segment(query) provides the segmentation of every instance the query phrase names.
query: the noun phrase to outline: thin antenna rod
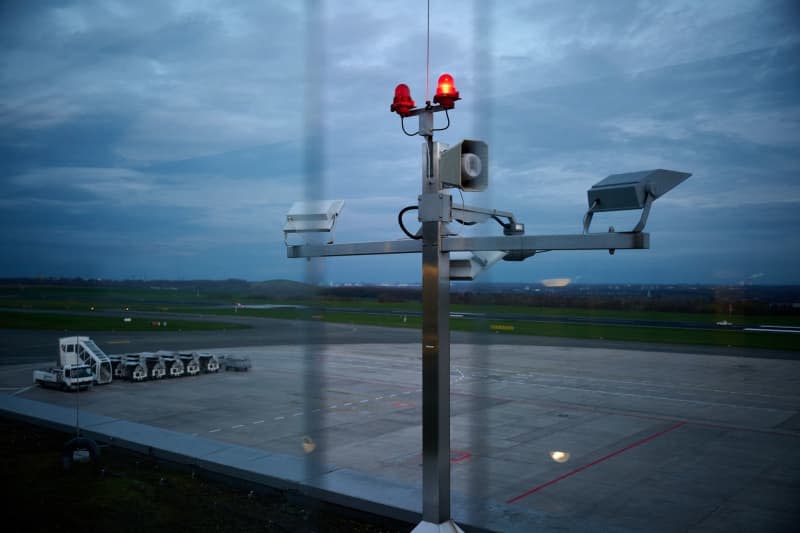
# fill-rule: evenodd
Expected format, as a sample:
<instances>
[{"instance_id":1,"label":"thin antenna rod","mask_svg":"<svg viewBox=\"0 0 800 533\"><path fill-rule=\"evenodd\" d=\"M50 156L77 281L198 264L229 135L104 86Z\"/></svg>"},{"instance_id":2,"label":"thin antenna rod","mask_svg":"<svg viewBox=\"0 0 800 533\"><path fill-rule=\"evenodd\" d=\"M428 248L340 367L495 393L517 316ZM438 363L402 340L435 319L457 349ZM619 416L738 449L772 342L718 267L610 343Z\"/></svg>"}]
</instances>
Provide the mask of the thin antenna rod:
<instances>
[{"instance_id":1,"label":"thin antenna rod","mask_svg":"<svg viewBox=\"0 0 800 533\"><path fill-rule=\"evenodd\" d=\"M426 56L426 80L425 99L426 103L430 101L429 96L429 80L430 58L430 0L427 0L427 33Z\"/></svg>"}]
</instances>

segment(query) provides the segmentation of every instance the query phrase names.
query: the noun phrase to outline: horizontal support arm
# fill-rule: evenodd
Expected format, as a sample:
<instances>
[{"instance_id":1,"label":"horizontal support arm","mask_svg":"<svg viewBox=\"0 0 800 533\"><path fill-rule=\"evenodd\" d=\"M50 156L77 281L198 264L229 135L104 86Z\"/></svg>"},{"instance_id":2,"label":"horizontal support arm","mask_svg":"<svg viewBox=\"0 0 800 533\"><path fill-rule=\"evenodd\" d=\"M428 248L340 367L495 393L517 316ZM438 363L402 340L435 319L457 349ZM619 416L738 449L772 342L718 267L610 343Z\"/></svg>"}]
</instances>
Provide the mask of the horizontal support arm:
<instances>
[{"instance_id":1,"label":"horizontal support arm","mask_svg":"<svg viewBox=\"0 0 800 533\"><path fill-rule=\"evenodd\" d=\"M409 111L405 116L406 118L408 117L420 115L424 112L438 112L446 110L443 106L439 105L431 105L433 106L416 108Z\"/></svg>"},{"instance_id":2,"label":"horizontal support arm","mask_svg":"<svg viewBox=\"0 0 800 533\"><path fill-rule=\"evenodd\" d=\"M292 245L287 247L287 258L339 256L416 253L422 253L422 240L410 240L383 241L356 243L326 244Z\"/></svg>"},{"instance_id":3,"label":"horizontal support arm","mask_svg":"<svg viewBox=\"0 0 800 533\"><path fill-rule=\"evenodd\" d=\"M605 250L628 249L646 249L650 248L649 233L611 232L605 233L529 236L446 237L442 238L442 252L473 251L531 252L546 250ZM383 241L356 243L295 245L287 246L287 258L296 258L413 253L422 253L422 240L405 240Z\"/></svg>"},{"instance_id":4,"label":"horizontal support arm","mask_svg":"<svg viewBox=\"0 0 800 533\"><path fill-rule=\"evenodd\" d=\"M649 233L609 232L604 233L554 235L532 236L498 236L476 237L447 237L442 240L442 251L448 252L463 251L495 251L518 252L544 250L602 250L631 249L649 249Z\"/></svg>"}]
</instances>

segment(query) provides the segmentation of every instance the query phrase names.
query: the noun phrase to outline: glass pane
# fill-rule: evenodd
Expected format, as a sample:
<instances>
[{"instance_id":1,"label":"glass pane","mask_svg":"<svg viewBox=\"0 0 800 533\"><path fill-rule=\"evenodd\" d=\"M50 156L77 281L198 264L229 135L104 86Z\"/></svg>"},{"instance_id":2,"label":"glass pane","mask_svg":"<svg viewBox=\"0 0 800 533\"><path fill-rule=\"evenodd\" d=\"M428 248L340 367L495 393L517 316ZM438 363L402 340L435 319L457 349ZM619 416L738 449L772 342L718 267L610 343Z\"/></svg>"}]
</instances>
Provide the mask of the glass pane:
<instances>
[{"instance_id":1,"label":"glass pane","mask_svg":"<svg viewBox=\"0 0 800 533\"><path fill-rule=\"evenodd\" d=\"M155 8L147 4L27 3L0 8L3 71L0 122L0 297L0 369L6 406L25 399L75 410L78 427L84 412L147 426L136 434L180 439L193 464L222 464L316 497L322 492L380 505L415 523L438 493L438 515L469 527L586 530L791 530L798 521L800 290L800 248L798 10L792 3L436 2L429 3L309 2L187 2ZM81 335L98 386L78 396L31 386L32 367L64 366L77 349L57 339ZM437 429L443 445L423 438L423 416L450 409ZM422 475L432 456L441 494ZM438 245L442 254L423 266L422 254ZM668 171L693 174L674 187ZM451 87L438 90L434 82L446 72ZM439 295L438 305L423 305L423 295ZM431 169L452 186L439 190Z\"/></svg>"}]
</instances>

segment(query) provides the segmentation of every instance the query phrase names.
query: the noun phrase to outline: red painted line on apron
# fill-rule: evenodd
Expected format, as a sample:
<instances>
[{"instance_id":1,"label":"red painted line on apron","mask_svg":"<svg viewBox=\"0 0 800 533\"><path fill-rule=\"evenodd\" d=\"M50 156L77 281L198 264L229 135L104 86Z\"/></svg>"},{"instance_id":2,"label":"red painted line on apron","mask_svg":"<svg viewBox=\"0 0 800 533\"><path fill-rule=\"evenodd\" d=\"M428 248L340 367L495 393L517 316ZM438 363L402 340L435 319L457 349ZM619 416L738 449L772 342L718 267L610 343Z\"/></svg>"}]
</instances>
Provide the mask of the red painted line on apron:
<instances>
[{"instance_id":1,"label":"red painted line on apron","mask_svg":"<svg viewBox=\"0 0 800 533\"><path fill-rule=\"evenodd\" d=\"M545 488L555 484L565 479L632 449L647 443L657 438L686 425L686 422L681 422L676 424L633 443L584 465L574 469L551 480L532 488L525 492L509 499L505 503L512 504Z\"/></svg>"}]
</instances>

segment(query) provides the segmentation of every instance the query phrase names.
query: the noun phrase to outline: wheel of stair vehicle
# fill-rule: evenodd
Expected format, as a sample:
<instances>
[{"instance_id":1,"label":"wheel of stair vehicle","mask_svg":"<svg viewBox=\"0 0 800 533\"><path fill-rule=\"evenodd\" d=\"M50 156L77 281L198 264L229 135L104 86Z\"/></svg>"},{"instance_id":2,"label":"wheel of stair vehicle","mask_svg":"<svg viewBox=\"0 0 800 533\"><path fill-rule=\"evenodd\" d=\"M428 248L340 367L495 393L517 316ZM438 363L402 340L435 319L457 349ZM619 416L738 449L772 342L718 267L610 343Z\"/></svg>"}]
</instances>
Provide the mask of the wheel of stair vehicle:
<instances>
[{"instance_id":1,"label":"wheel of stair vehicle","mask_svg":"<svg viewBox=\"0 0 800 533\"><path fill-rule=\"evenodd\" d=\"M153 365L150 369L150 375L151 379L162 379L166 375L166 371L164 363L159 361Z\"/></svg>"},{"instance_id":2,"label":"wheel of stair vehicle","mask_svg":"<svg viewBox=\"0 0 800 533\"><path fill-rule=\"evenodd\" d=\"M220 367L219 361L215 355L207 353L201 353L197 355L200 363L201 371L205 373L213 373L218 371Z\"/></svg>"},{"instance_id":3,"label":"wheel of stair vehicle","mask_svg":"<svg viewBox=\"0 0 800 533\"><path fill-rule=\"evenodd\" d=\"M194 376L200 373L200 369L199 363L196 360L192 360L188 362L185 368L186 375Z\"/></svg>"},{"instance_id":4,"label":"wheel of stair vehicle","mask_svg":"<svg viewBox=\"0 0 800 533\"><path fill-rule=\"evenodd\" d=\"M169 377L178 377L184 375L185 371L184 365L182 361L178 359L172 361L169 367Z\"/></svg>"},{"instance_id":5,"label":"wheel of stair vehicle","mask_svg":"<svg viewBox=\"0 0 800 533\"><path fill-rule=\"evenodd\" d=\"M132 381L144 381L147 377L147 371L145 367L140 364L134 366L131 376Z\"/></svg>"}]
</instances>

